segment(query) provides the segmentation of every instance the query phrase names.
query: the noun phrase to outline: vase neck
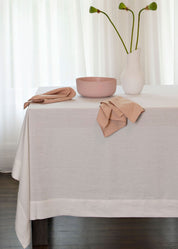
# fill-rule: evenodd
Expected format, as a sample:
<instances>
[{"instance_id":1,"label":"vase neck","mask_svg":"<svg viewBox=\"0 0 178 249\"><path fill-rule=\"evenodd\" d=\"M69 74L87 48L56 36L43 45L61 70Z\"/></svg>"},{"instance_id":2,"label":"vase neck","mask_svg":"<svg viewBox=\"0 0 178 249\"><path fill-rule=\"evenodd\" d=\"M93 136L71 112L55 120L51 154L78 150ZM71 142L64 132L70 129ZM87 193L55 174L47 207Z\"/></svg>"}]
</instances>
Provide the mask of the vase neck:
<instances>
[{"instance_id":1,"label":"vase neck","mask_svg":"<svg viewBox=\"0 0 178 249\"><path fill-rule=\"evenodd\" d=\"M128 66L130 65L134 66L135 64L135 66L139 64L140 64L140 49L136 49L138 50L134 50L132 53L128 54L127 58L127 62Z\"/></svg>"}]
</instances>

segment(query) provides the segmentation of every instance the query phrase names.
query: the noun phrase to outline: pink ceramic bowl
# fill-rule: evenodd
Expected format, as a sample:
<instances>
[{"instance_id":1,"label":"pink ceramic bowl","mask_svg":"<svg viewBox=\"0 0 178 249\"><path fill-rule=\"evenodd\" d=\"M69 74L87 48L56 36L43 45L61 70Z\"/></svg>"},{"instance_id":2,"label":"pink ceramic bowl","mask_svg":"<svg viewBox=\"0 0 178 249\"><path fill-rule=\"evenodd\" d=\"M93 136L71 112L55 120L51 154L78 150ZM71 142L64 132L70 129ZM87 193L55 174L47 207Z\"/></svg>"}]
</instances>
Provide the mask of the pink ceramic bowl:
<instances>
[{"instance_id":1,"label":"pink ceramic bowl","mask_svg":"<svg viewBox=\"0 0 178 249\"><path fill-rule=\"evenodd\" d=\"M114 94L116 90L116 84L117 82L115 78L99 77L83 77L81 78L77 78L76 80L77 90L79 94L85 97L98 98L104 97L108 97Z\"/></svg>"}]
</instances>

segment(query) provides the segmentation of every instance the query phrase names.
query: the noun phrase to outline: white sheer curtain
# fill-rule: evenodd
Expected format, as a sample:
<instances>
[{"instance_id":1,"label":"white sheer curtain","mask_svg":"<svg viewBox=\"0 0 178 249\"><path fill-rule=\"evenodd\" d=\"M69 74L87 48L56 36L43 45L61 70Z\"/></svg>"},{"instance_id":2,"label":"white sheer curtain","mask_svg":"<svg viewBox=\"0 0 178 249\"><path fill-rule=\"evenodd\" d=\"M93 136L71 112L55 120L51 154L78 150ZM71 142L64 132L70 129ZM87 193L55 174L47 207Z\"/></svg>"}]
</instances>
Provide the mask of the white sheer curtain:
<instances>
[{"instance_id":1,"label":"white sheer curtain","mask_svg":"<svg viewBox=\"0 0 178 249\"><path fill-rule=\"evenodd\" d=\"M40 86L48 86L52 85L57 87L70 85L75 86L75 77L84 76L92 76L90 75L116 77L119 85L119 75L123 69L126 58L126 54L114 30L103 14L88 14L89 6L92 5L107 12L120 31L128 47L129 47L132 16L124 11L118 11L119 0L55 0L0 0L0 171L10 171L11 169L20 128L24 114L23 107L23 102L27 99L34 93L34 89ZM142 55L142 64L145 74L145 78L146 84L173 84L178 83L178 74L175 69L178 64L178 40L176 28L177 18L174 12L174 5L177 5L176 0L158 0L158 12L145 12L142 16L139 47L141 47ZM129 0L125 2L128 6L136 11L150 3L150 1L144 0Z\"/></svg>"}]
</instances>

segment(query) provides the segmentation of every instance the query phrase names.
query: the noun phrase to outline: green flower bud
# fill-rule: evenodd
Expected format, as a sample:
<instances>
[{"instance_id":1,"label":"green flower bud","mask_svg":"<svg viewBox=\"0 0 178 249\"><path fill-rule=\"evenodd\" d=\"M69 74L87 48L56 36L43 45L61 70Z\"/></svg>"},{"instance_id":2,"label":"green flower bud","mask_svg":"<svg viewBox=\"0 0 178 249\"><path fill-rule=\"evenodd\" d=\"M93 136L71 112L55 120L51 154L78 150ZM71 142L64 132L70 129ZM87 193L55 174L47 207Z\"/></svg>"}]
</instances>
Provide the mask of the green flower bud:
<instances>
[{"instance_id":1,"label":"green flower bud","mask_svg":"<svg viewBox=\"0 0 178 249\"><path fill-rule=\"evenodd\" d=\"M96 7L90 6L89 12L91 13L95 13L98 12L98 9L94 8Z\"/></svg>"},{"instance_id":2,"label":"green flower bud","mask_svg":"<svg viewBox=\"0 0 178 249\"><path fill-rule=\"evenodd\" d=\"M148 4L148 9L151 10L155 11L156 9L157 11L157 3L156 2L152 2L149 6Z\"/></svg>"},{"instance_id":3,"label":"green flower bud","mask_svg":"<svg viewBox=\"0 0 178 249\"><path fill-rule=\"evenodd\" d=\"M122 10L126 10L128 8L126 6L122 1L119 5L119 9Z\"/></svg>"}]
</instances>

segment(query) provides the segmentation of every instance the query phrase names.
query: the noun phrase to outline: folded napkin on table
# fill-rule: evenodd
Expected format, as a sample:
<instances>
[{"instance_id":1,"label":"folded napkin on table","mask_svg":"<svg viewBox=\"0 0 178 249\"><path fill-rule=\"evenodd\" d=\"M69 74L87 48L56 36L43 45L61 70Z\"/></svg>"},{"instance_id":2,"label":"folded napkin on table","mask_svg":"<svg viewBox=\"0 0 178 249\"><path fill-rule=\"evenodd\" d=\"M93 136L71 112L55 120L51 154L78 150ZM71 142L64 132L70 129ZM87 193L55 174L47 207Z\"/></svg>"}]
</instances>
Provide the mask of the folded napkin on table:
<instances>
[{"instance_id":1,"label":"folded napkin on table","mask_svg":"<svg viewBox=\"0 0 178 249\"><path fill-rule=\"evenodd\" d=\"M105 137L109 136L118 130L126 126L127 122L127 118L132 122L136 122L136 121L140 115L144 110L141 106L136 103L122 97L120 97L116 96L107 101L104 101L100 103L100 108L98 113L97 120L102 130Z\"/></svg>"},{"instance_id":2,"label":"folded napkin on table","mask_svg":"<svg viewBox=\"0 0 178 249\"><path fill-rule=\"evenodd\" d=\"M37 95L36 95L31 98L26 102L24 104L24 109L31 103L35 103L46 104L58 102L69 100L73 98L76 94L76 92L70 87L62 87L64 88L60 88L52 90L43 94Z\"/></svg>"}]
</instances>

